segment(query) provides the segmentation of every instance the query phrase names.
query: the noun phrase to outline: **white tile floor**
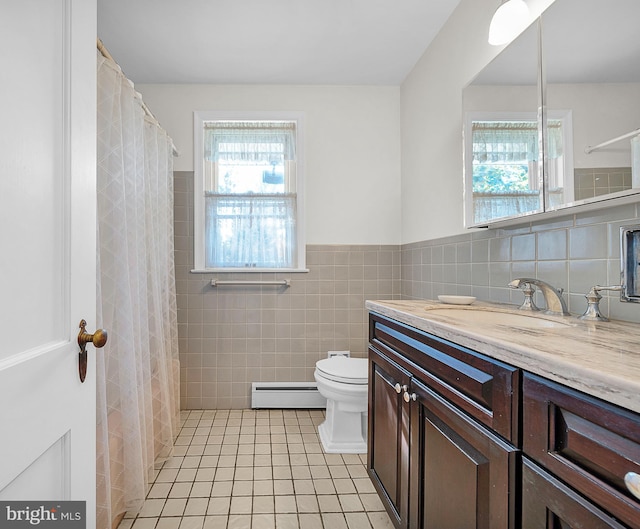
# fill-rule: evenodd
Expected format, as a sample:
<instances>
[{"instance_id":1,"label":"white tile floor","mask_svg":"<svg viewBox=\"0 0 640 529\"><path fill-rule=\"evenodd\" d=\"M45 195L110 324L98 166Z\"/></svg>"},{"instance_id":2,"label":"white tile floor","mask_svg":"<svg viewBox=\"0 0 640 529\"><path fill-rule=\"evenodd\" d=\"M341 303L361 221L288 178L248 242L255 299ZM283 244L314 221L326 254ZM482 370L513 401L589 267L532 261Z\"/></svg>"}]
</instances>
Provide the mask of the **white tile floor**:
<instances>
[{"instance_id":1,"label":"white tile floor","mask_svg":"<svg viewBox=\"0 0 640 529\"><path fill-rule=\"evenodd\" d=\"M182 412L182 428L178 436L174 456L158 470L144 505L137 515L126 515L118 529L394 529L366 472L366 455L324 454L317 435L317 425L324 420L324 412L319 410L209 410Z\"/></svg>"}]
</instances>

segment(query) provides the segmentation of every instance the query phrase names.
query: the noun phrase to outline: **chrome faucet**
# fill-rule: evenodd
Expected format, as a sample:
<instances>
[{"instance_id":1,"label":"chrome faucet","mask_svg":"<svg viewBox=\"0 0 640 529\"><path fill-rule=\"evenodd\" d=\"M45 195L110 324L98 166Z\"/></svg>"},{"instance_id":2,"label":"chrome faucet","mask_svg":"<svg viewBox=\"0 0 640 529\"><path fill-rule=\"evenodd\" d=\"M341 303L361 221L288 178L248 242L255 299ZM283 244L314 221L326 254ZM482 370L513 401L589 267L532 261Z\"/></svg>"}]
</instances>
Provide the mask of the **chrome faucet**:
<instances>
[{"instance_id":1,"label":"chrome faucet","mask_svg":"<svg viewBox=\"0 0 640 529\"><path fill-rule=\"evenodd\" d=\"M530 285L536 285L541 291L545 300L546 308L545 313L552 315L569 315L563 296L562 298L563 289L557 289L548 283L538 279L530 278L518 278L511 281L508 285L511 288L530 288Z\"/></svg>"}]
</instances>

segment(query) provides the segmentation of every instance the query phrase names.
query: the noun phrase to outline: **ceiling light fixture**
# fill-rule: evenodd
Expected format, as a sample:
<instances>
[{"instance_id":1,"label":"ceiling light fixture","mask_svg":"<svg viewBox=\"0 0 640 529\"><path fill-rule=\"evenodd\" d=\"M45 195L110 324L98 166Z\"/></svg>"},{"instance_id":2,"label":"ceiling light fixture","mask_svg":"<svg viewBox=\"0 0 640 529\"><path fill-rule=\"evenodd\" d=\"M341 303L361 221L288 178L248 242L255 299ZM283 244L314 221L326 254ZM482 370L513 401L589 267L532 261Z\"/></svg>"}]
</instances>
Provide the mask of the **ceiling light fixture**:
<instances>
[{"instance_id":1,"label":"ceiling light fixture","mask_svg":"<svg viewBox=\"0 0 640 529\"><path fill-rule=\"evenodd\" d=\"M492 45L501 45L509 42L519 34L530 23L529 10L526 4L523 0L507 0L501 4L494 14L490 24L488 42Z\"/></svg>"}]
</instances>

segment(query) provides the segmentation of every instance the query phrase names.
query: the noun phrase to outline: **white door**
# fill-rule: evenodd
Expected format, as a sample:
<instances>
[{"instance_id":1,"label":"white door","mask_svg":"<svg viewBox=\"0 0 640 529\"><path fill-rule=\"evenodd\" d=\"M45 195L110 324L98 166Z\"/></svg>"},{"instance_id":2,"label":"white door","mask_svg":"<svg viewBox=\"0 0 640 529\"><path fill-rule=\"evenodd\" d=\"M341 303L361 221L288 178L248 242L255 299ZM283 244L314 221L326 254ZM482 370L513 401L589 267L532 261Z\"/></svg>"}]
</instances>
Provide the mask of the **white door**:
<instances>
[{"instance_id":1,"label":"white door","mask_svg":"<svg viewBox=\"0 0 640 529\"><path fill-rule=\"evenodd\" d=\"M2 0L0 11L0 178L0 501L27 500L86 500L86 528L95 527L95 348L87 346L89 362L85 383L79 381L77 336L80 319L86 319L89 333L95 325L96 255L95 191L96 99L96 0Z\"/></svg>"}]
</instances>

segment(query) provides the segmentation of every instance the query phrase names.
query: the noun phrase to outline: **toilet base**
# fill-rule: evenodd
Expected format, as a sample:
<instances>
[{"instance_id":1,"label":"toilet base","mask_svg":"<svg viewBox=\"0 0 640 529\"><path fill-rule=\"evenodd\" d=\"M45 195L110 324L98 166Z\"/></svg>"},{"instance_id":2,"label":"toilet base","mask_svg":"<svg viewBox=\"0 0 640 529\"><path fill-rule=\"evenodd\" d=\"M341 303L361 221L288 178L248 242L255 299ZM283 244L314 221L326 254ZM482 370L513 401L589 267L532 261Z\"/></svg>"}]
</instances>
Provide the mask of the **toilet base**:
<instances>
[{"instance_id":1,"label":"toilet base","mask_svg":"<svg viewBox=\"0 0 640 529\"><path fill-rule=\"evenodd\" d=\"M361 454L367 452L367 416L366 412L353 412L341 410L336 410L336 404L332 401L327 401L327 409L326 420L318 426L318 432L323 449L327 453L346 453Z\"/></svg>"}]
</instances>

